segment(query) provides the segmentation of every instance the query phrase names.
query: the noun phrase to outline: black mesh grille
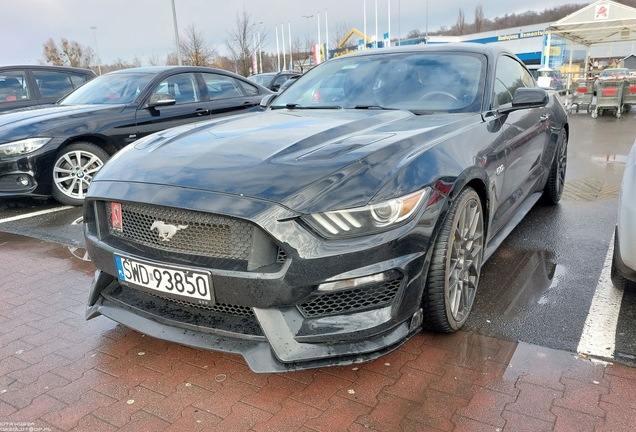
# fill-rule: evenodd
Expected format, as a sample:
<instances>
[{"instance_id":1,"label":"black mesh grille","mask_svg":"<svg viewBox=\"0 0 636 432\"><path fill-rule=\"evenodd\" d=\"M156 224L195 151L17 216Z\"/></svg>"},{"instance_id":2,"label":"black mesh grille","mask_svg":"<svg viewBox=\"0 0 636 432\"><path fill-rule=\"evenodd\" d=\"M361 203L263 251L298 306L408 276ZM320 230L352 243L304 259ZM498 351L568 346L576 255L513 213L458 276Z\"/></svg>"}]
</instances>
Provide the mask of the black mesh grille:
<instances>
[{"instance_id":1,"label":"black mesh grille","mask_svg":"<svg viewBox=\"0 0 636 432\"><path fill-rule=\"evenodd\" d=\"M161 298L169 302L177 304L182 306L193 307L198 309L202 309L218 313L222 313L230 315L253 317L254 315L253 311L251 308L243 306L224 304L220 303L209 306L193 303L185 301L168 298L154 294L150 294L150 295Z\"/></svg>"},{"instance_id":2,"label":"black mesh grille","mask_svg":"<svg viewBox=\"0 0 636 432\"><path fill-rule=\"evenodd\" d=\"M373 307L377 307L391 303L396 296L400 287L403 276L379 285L370 286L320 295L312 298L309 302L305 302L297 307L305 317L312 317L332 315L347 312L354 312Z\"/></svg>"},{"instance_id":3,"label":"black mesh grille","mask_svg":"<svg viewBox=\"0 0 636 432\"><path fill-rule=\"evenodd\" d=\"M236 219L205 213L179 209L141 204L121 203L123 230L113 229L111 221L111 203L106 203L109 233L113 236L132 242L171 252L191 254L208 257L241 260L247 260L251 249L253 226L246 222ZM170 239L162 240L159 234L160 226L152 226L158 221L176 227L176 231Z\"/></svg>"},{"instance_id":4,"label":"black mesh grille","mask_svg":"<svg viewBox=\"0 0 636 432\"><path fill-rule=\"evenodd\" d=\"M285 251L281 248L280 247L278 248L277 261L279 263L283 263L287 260L287 256Z\"/></svg>"}]
</instances>

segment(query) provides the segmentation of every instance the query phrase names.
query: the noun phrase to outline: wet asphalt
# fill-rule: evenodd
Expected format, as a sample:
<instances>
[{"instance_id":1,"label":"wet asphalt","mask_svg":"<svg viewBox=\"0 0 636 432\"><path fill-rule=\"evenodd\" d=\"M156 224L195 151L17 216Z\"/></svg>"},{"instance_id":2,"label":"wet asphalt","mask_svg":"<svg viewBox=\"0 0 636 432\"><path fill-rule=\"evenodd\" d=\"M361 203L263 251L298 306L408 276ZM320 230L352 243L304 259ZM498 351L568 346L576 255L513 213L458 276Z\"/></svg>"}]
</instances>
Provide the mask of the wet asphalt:
<instances>
[{"instance_id":1,"label":"wet asphalt","mask_svg":"<svg viewBox=\"0 0 636 432\"><path fill-rule=\"evenodd\" d=\"M607 253L616 220L618 190L628 153L636 137L636 117L634 112L625 115L620 119L607 115L593 119L583 112L571 115L566 190L560 205L550 206L540 201L505 241L485 265L474 309L464 329L479 334L556 349L576 352L582 331ZM84 259L82 228L77 219L83 214L79 207L24 219L2 222L6 219L38 211L60 208L54 201L28 198L12 199L0 198L0 231L41 239L63 245L69 260ZM632 365L636 359L636 294L626 293L623 298L616 338L616 359Z\"/></svg>"}]
</instances>

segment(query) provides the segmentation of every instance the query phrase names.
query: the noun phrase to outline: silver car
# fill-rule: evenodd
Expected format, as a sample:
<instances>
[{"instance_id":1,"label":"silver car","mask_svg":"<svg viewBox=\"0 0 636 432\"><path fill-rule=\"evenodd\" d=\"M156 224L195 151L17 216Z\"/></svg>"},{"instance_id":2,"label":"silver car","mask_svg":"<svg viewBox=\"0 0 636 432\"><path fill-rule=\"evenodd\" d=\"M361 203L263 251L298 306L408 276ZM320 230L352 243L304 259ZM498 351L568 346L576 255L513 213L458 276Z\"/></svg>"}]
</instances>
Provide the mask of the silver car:
<instances>
[{"instance_id":1,"label":"silver car","mask_svg":"<svg viewBox=\"0 0 636 432\"><path fill-rule=\"evenodd\" d=\"M636 199L636 141L628 157L626 167L624 173L619 196L618 220L616 228L614 250L611 272L611 277L615 286L627 290L636 290Z\"/></svg>"}]
</instances>

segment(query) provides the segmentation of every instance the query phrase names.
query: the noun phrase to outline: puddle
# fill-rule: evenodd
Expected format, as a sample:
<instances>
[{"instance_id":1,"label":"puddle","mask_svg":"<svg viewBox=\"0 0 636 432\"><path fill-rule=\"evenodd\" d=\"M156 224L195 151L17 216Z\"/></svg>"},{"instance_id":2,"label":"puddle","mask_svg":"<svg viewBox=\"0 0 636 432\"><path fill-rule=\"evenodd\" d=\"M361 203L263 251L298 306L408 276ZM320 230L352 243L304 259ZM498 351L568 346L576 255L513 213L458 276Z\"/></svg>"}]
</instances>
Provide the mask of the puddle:
<instances>
[{"instance_id":1,"label":"puddle","mask_svg":"<svg viewBox=\"0 0 636 432\"><path fill-rule=\"evenodd\" d=\"M519 251L511 249L505 249L498 252L499 262L493 268L507 268L508 270L505 274L491 275L485 277L494 276L495 280L491 281L487 284L493 292L479 294L483 298L487 295L491 300L489 307L494 307L495 313L511 317L515 317L533 307L549 304L552 300L551 293L558 289L563 277L567 272L564 266L556 263L554 254L547 251ZM479 286L485 286L483 279Z\"/></svg>"}]
</instances>

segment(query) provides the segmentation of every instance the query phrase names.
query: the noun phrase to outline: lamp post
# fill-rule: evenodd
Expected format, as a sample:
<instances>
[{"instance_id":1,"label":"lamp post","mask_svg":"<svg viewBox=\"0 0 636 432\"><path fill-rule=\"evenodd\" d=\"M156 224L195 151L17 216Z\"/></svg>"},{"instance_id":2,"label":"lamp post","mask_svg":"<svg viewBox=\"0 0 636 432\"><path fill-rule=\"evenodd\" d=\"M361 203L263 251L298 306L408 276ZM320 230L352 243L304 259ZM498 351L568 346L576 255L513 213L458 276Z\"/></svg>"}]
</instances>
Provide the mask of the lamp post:
<instances>
[{"instance_id":1,"label":"lamp post","mask_svg":"<svg viewBox=\"0 0 636 432\"><path fill-rule=\"evenodd\" d=\"M98 69L99 75L101 75L101 68L99 55L97 42L96 35L96 30L97 28L93 26L91 28L93 31L95 43L96 53L97 57Z\"/></svg>"},{"instance_id":2,"label":"lamp post","mask_svg":"<svg viewBox=\"0 0 636 432\"><path fill-rule=\"evenodd\" d=\"M428 44L428 2L429 4L428 0L426 0L426 20L425 37L425 43Z\"/></svg>"},{"instance_id":3,"label":"lamp post","mask_svg":"<svg viewBox=\"0 0 636 432\"><path fill-rule=\"evenodd\" d=\"M175 35L177 54L178 65L181 66L182 64L181 54L180 49L180 43L178 31L178 27L177 20L175 4L174 0L170 0L172 1L172 6L173 18Z\"/></svg>"},{"instance_id":4,"label":"lamp post","mask_svg":"<svg viewBox=\"0 0 636 432\"><path fill-rule=\"evenodd\" d=\"M254 56L257 58L257 66L255 72L254 70L254 74L258 73L262 73L262 63L261 46L260 31L260 27L259 28L255 36L256 40L254 49L258 51L258 57ZM259 26L264 22L260 22L255 25ZM260 63L260 68L259 65L259 61Z\"/></svg>"}]
</instances>

